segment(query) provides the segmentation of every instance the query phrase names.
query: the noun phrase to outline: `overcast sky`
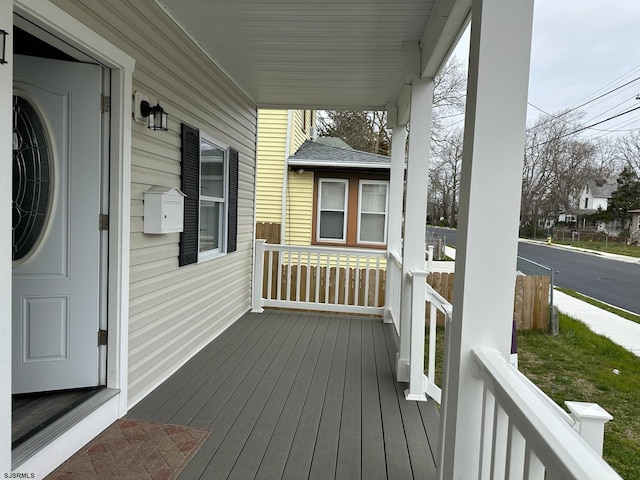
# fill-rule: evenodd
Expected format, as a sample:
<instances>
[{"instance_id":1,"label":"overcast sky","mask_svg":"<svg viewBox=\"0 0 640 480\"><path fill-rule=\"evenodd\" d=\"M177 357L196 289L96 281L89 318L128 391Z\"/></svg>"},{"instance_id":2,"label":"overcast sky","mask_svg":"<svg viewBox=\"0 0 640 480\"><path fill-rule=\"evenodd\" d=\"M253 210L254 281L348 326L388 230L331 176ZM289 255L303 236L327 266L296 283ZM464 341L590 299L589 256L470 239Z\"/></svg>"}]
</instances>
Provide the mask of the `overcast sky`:
<instances>
[{"instance_id":1,"label":"overcast sky","mask_svg":"<svg viewBox=\"0 0 640 480\"><path fill-rule=\"evenodd\" d=\"M599 95L640 77L640 0L536 0L535 4L529 94L529 102L548 113L556 113L561 109L572 108ZM629 85L583 107L585 124L589 125L640 105L640 100L635 100L636 95L640 94L640 78ZM619 134L633 127L640 128L640 109L590 129L589 135L599 136L612 133L601 130L614 130ZM456 56L465 57L468 49L461 45L456 51ZM539 112L529 106L529 118ZM460 41L468 43L468 35Z\"/></svg>"}]
</instances>

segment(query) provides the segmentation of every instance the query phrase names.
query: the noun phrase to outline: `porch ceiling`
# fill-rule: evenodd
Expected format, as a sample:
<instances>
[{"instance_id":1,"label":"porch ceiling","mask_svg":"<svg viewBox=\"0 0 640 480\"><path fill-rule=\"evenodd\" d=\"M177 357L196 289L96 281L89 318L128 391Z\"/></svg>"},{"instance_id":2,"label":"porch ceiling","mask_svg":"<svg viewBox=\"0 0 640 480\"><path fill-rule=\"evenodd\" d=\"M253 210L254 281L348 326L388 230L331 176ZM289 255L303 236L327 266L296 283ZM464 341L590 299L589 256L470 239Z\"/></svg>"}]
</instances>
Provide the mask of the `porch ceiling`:
<instances>
[{"instance_id":1,"label":"porch ceiling","mask_svg":"<svg viewBox=\"0 0 640 480\"><path fill-rule=\"evenodd\" d=\"M317 3L305 0L156 0L167 12L261 108L291 108L383 109L386 103L398 101L405 81L403 47L404 42L420 42L423 46L422 70L430 64L438 66L456 38L469 10L469 0L326 0Z\"/></svg>"}]
</instances>

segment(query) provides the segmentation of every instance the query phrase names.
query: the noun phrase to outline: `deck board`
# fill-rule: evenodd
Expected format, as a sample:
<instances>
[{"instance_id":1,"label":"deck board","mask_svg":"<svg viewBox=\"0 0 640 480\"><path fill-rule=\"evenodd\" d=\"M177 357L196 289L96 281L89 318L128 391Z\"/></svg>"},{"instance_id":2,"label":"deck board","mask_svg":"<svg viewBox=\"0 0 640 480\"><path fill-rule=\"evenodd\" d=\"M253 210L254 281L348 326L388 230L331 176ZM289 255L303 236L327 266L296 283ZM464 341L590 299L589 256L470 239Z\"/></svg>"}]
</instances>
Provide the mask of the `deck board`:
<instances>
[{"instance_id":1,"label":"deck board","mask_svg":"<svg viewBox=\"0 0 640 480\"><path fill-rule=\"evenodd\" d=\"M377 370L383 429L387 477L391 479L402 478L412 478L412 473L405 435L399 404L404 398L399 396L396 389L396 384L392 372L392 366L387 348L387 344L384 331L380 329L374 329L374 345L378 361Z\"/></svg>"},{"instance_id":2,"label":"deck board","mask_svg":"<svg viewBox=\"0 0 640 480\"><path fill-rule=\"evenodd\" d=\"M326 390L324 403L309 475L310 479L334 478L337 458L340 425L342 417L342 404L345 380L345 369L348 347L350 319L341 317L338 335L333 357L331 361L329 379Z\"/></svg>"},{"instance_id":3,"label":"deck board","mask_svg":"<svg viewBox=\"0 0 640 480\"><path fill-rule=\"evenodd\" d=\"M405 401L403 391L406 386L395 381L392 371L396 348L394 333L378 319L312 313L267 311L263 314L247 314L131 410L129 417L155 421L211 428L210 436L179 477L183 480L220 478L241 479L315 478L374 479L435 478L435 442L437 438L438 412L434 405Z\"/></svg>"},{"instance_id":4,"label":"deck board","mask_svg":"<svg viewBox=\"0 0 640 480\"><path fill-rule=\"evenodd\" d=\"M373 328L372 322L363 322L362 335L362 417L367 420L362 423L362 445L367 445L362 450L362 478L374 480L379 479L386 479L385 449L377 373L377 362L374 349Z\"/></svg>"},{"instance_id":5,"label":"deck board","mask_svg":"<svg viewBox=\"0 0 640 480\"><path fill-rule=\"evenodd\" d=\"M362 319L354 319L349 322L350 326L348 345L348 354L346 360L344 391L342 402L342 414L339 435L338 453L335 479L348 479L361 478L361 468L362 456L360 439L362 430L362 373L361 369L362 351Z\"/></svg>"},{"instance_id":6,"label":"deck board","mask_svg":"<svg viewBox=\"0 0 640 480\"><path fill-rule=\"evenodd\" d=\"M144 402L138 403L131 411L139 420L160 421L166 421L166 415L162 415L164 409L175 409L174 405L180 402L181 398L187 399L191 396L186 384L199 386L204 382L197 376L207 371L207 366L217 359L222 362L227 358L228 352L234 350L232 345L234 338L241 339L247 336L261 324L258 322L235 322L216 339L216 343L222 347L216 349L206 348L197 353L189 362L189 369L183 369L183 374L169 382L165 382L154 390L154 395L146 397ZM215 369L215 364L210 366Z\"/></svg>"}]
</instances>

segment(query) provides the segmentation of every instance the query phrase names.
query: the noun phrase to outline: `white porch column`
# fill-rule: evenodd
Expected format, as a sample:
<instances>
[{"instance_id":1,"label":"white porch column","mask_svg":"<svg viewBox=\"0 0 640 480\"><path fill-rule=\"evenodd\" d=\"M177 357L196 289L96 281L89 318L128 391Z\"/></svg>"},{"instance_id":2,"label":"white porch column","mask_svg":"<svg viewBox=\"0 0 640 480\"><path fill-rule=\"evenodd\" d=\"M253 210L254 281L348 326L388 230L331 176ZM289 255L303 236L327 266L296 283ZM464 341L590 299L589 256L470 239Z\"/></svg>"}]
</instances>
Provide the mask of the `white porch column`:
<instances>
[{"instance_id":1,"label":"white porch column","mask_svg":"<svg viewBox=\"0 0 640 480\"><path fill-rule=\"evenodd\" d=\"M0 222L3 227L0 233L0 250L2 254L0 265L0 400L0 471L7 473L11 472L11 376L12 371L11 358L11 320L12 316L11 309L12 298L11 257L12 242L11 227L12 176L5 173L0 178ZM13 2L0 2L0 28L10 33L6 36L5 57L8 63L0 65L0 156L3 172L12 172L12 137L13 53Z\"/></svg>"},{"instance_id":2,"label":"white porch column","mask_svg":"<svg viewBox=\"0 0 640 480\"><path fill-rule=\"evenodd\" d=\"M404 188L404 174L405 154L407 134L406 125L398 125L397 112L397 107L394 103L387 106L387 113L388 125L392 130L391 155L391 160L389 190L388 222L387 237L387 250L396 254L401 255L402 249L402 224ZM391 296L395 293L390 287L385 290L385 309L383 319L385 323L392 323L391 313L389 309L392 304ZM400 312L394 312L396 316Z\"/></svg>"},{"instance_id":3,"label":"white porch column","mask_svg":"<svg viewBox=\"0 0 640 480\"><path fill-rule=\"evenodd\" d=\"M411 326L411 282L408 274L409 270L420 271L424 270L425 256L424 248L426 216L432 105L433 95L433 79L429 78L413 80L411 95L411 102L409 148L407 167L406 196L406 208L404 222L403 274L400 326L400 349L397 362L397 381L409 381L410 338Z\"/></svg>"},{"instance_id":4,"label":"white porch column","mask_svg":"<svg viewBox=\"0 0 640 480\"><path fill-rule=\"evenodd\" d=\"M452 322L447 334L449 349L446 361L438 462L439 478L478 478L480 432L483 382L475 377L471 350L473 346L498 349L508 361L510 349L521 186L533 8L533 0L474 0L472 6L471 41L463 160L459 212L457 253ZM496 218L499 218L500 234L496 234Z\"/></svg>"}]
</instances>

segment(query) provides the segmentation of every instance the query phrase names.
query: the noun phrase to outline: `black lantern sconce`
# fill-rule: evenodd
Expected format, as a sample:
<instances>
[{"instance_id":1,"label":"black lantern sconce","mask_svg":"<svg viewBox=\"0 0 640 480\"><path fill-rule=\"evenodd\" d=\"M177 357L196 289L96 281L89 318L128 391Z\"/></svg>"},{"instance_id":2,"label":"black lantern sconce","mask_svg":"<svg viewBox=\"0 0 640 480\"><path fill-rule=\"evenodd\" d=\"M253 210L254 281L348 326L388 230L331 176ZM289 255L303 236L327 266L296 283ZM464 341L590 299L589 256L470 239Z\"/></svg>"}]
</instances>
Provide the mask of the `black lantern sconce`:
<instances>
[{"instance_id":1,"label":"black lantern sconce","mask_svg":"<svg viewBox=\"0 0 640 480\"><path fill-rule=\"evenodd\" d=\"M0 29L0 64L6 64L8 63L5 58L6 50L6 38L8 34L8 32L2 29Z\"/></svg>"},{"instance_id":2,"label":"black lantern sconce","mask_svg":"<svg viewBox=\"0 0 640 480\"><path fill-rule=\"evenodd\" d=\"M147 128L153 130L168 131L168 115L160 105L158 100L156 106L151 106L148 101L144 100L140 104L140 114L147 119Z\"/></svg>"}]
</instances>

